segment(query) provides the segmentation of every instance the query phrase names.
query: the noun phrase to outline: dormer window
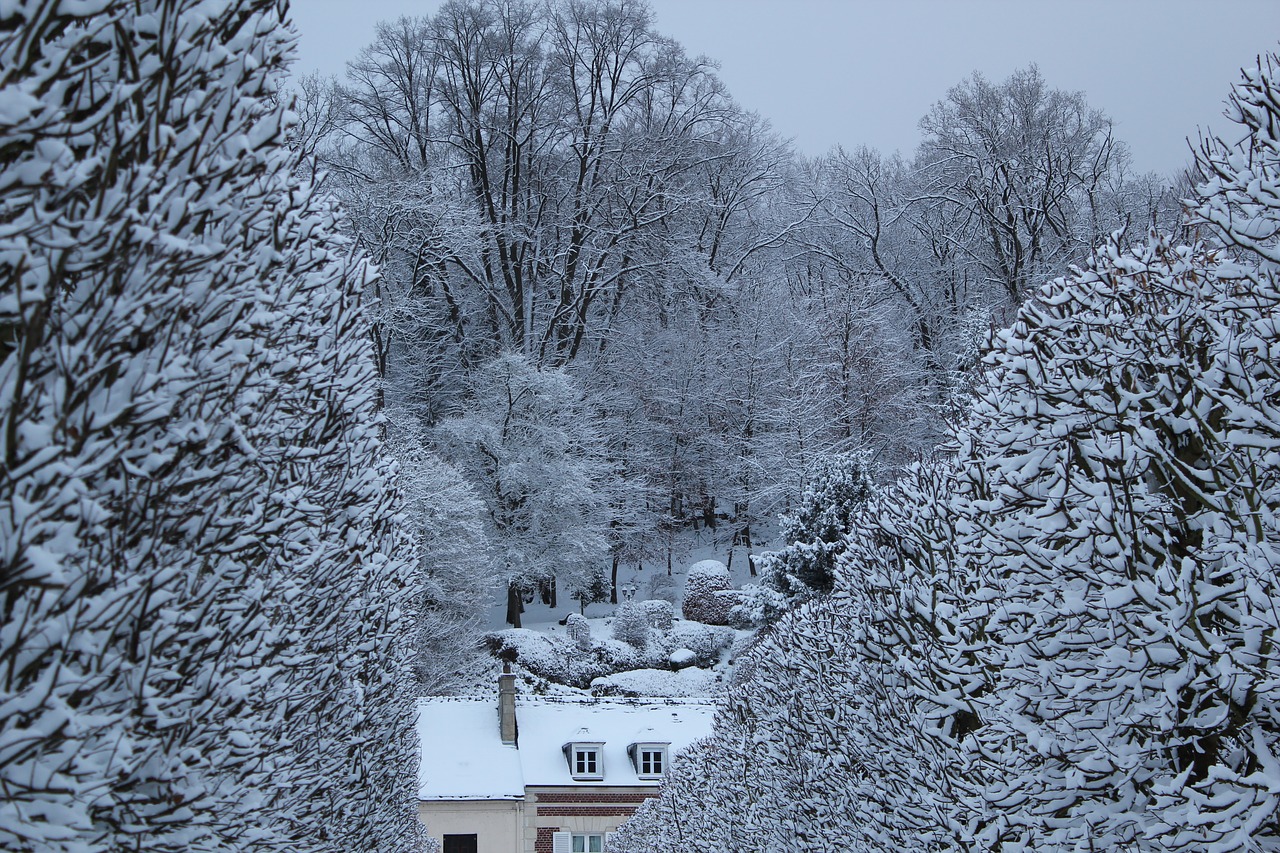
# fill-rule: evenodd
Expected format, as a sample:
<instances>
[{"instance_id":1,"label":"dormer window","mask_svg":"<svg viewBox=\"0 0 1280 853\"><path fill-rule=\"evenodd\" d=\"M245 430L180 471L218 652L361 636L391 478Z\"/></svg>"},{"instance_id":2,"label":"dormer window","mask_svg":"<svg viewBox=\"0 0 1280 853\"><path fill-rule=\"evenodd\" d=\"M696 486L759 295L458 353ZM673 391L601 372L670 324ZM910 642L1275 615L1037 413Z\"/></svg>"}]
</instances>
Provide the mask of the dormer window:
<instances>
[{"instance_id":1,"label":"dormer window","mask_svg":"<svg viewBox=\"0 0 1280 853\"><path fill-rule=\"evenodd\" d=\"M564 750L569 763L570 775L576 780L587 780L602 779L604 774L603 761L603 743L595 742L591 743L573 742L565 745Z\"/></svg>"},{"instance_id":2,"label":"dormer window","mask_svg":"<svg viewBox=\"0 0 1280 853\"><path fill-rule=\"evenodd\" d=\"M637 743L630 746L628 751L637 775L641 778L660 778L667 768L667 754L669 743Z\"/></svg>"}]
</instances>

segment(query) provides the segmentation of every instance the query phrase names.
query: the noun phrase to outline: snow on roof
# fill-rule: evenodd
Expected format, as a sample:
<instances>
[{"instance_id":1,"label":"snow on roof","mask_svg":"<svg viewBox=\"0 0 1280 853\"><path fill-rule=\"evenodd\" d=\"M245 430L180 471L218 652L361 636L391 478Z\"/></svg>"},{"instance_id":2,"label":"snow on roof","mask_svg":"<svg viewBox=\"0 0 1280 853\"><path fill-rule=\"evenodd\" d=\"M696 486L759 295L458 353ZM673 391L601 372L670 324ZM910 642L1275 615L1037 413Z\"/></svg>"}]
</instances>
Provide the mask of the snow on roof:
<instances>
[{"instance_id":1,"label":"snow on roof","mask_svg":"<svg viewBox=\"0 0 1280 853\"><path fill-rule=\"evenodd\" d=\"M638 743L670 743L669 755L673 755L696 740L710 735L716 707L714 701L679 699L608 700L557 698L517 698L517 715L519 748L525 783L531 786L581 785L594 786L654 785L655 781L639 779L627 753L628 746ZM590 781L572 779L563 750L565 743L604 743L603 779Z\"/></svg>"},{"instance_id":2,"label":"snow on roof","mask_svg":"<svg viewBox=\"0 0 1280 853\"><path fill-rule=\"evenodd\" d=\"M419 790L419 800L466 799L524 799L524 789L520 758L516 748L501 742L496 699L420 698L418 705L417 731L420 747Z\"/></svg>"},{"instance_id":3,"label":"snow on roof","mask_svg":"<svg viewBox=\"0 0 1280 853\"><path fill-rule=\"evenodd\" d=\"M597 699L586 697L517 698L518 749L501 743L496 699L433 698L419 699L417 729L421 751L418 794L420 800L466 800L523 799L525 785L654 786L654 779L640 780L626 750L635 743L667 743L671 756L698 739L711 735L715 701L702 699ZM566 743L603 743L603 779L586 781L572 779L563 749Z\"/></svg>"}]
</instances>

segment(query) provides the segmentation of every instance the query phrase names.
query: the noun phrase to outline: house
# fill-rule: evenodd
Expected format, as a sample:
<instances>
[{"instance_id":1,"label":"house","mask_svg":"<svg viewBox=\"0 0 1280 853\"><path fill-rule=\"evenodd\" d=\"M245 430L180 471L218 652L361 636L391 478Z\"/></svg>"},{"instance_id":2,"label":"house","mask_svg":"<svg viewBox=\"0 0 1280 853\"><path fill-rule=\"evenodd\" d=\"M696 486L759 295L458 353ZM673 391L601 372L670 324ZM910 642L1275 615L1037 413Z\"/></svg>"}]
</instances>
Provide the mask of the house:
<instances>
[{"instance_id":1,"label":"house","mask_svg":"<svg viewBox=\"0 0 1280 853\"><path fill-rule=\"evenodd\" d=\"M419 775L419 816L445 853L587 853L603 850L605 837L626 820L644 800L655 795L672 756L695 740L710 735L715 703L709 700L645 699L641 700L516 696L514 674L501 675L498 706L485 699L438 697L419 700L417 726L422 758Z\"/></svg>"}]
</instances>

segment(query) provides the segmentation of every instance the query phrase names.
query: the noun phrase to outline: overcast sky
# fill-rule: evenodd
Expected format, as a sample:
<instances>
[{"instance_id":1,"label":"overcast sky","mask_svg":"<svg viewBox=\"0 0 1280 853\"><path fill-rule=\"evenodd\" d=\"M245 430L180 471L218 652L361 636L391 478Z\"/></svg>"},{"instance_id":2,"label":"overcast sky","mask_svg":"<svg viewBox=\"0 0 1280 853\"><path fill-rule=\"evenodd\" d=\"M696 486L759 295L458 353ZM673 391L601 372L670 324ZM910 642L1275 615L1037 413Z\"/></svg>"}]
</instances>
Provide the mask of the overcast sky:
<instances>
[{"instance_id":1,"label":"overcast sky","mask_svg":"<svg viewBox=\"0 0 1280 853\"><path fill-rule=\"evenodd\" d=\"M688 52L716 59L729 91L741 103L766 117L805 154L818 155L836 144L912 152L919 138L917 123L930 106L975 69L997 82L1034 61L1052 87L1086 92L1090 103L1110 114L1140 169L1171 173L1189 158L1186 138L1204 127L1226 130L1221 114L1229 86L1260 52L1275 49L1280 35L1280 1L1264 0L651 0L658 31L679 40ZM293 16L300 33L298 71L341 74L347 61L372 40L375 21L436 12L439 0L293 0Z\"/></svg>"}]
</instances>

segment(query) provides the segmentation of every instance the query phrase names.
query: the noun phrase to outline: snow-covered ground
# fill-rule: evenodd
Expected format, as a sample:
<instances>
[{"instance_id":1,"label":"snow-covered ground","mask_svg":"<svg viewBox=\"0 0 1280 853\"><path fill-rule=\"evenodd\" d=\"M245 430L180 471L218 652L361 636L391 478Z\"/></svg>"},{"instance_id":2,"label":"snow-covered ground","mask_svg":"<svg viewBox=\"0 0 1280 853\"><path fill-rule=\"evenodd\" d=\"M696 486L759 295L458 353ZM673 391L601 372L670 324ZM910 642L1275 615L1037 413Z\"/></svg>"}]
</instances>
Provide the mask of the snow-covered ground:
<instances>
[{"instance_id":1,"label":"snow-covered ground","mask_svg":"<svg viewBox=\"0 0 1280 853\"><path fill-rule=\"evenodd\" d=\"M750 645L754 630L704 625L679 618L689 567L711 559L726 564L735 590L757 580L750 573L749 555L771 550L772 543L750 549L728 545L728 528L716 531L699 530L687 532L674 551L669 576L665 559L619 569L619 590L634 589L633 601L660 599L671 601L675 618L670 630L650 629L649 641L640 647L615 638L615 612L621 604L595 603L584 608L585 623L591 632L589 648L571 639L565 619L583 610L576 601L562 597L553 608L536 597L524 607L521 629L512 629L505 623L505 602L497 602L486 612L492 647L499 644L517 657L515 669L521 676L525 691L544 693L583 692L603 696L715 697L731 682L741 652ZM491 691L500 665L496 661L478 676L477 690Z\"/></svg>"},{"instance_id":2,"label":"snow-covered ground","mask_svg":"<svg viewBox=\"0 0 1280 853\"><path fill-rule=\"evenodd\" d=\"M689 566L704 560L716 560L727 565L734 588L740 588L757 580L750 574L749 557L780 547L771 540L776 534L776 525L768 525L761 528L761 544L749 549L728 544L732 533L727 525L713 532L703 529L684 533L674 546L670 576L664 560L644 561L639 569L633 565L620 567L618 581L619 589L630 586L636 589L634 600L663 597L653 594L665 587L669 589L678 613ZM563 628L558 624L568 613L576 613L580 611L579 603L562 595L554 608L543 604L537 597L526 606L522 618L522 627L543 631ZM487 623L490 630L507 628L505 599L500 596L487 611ZM611 616L616 606L606 602L587 605L584 613L589 619Z\"/></svg>"}]
</instances>

